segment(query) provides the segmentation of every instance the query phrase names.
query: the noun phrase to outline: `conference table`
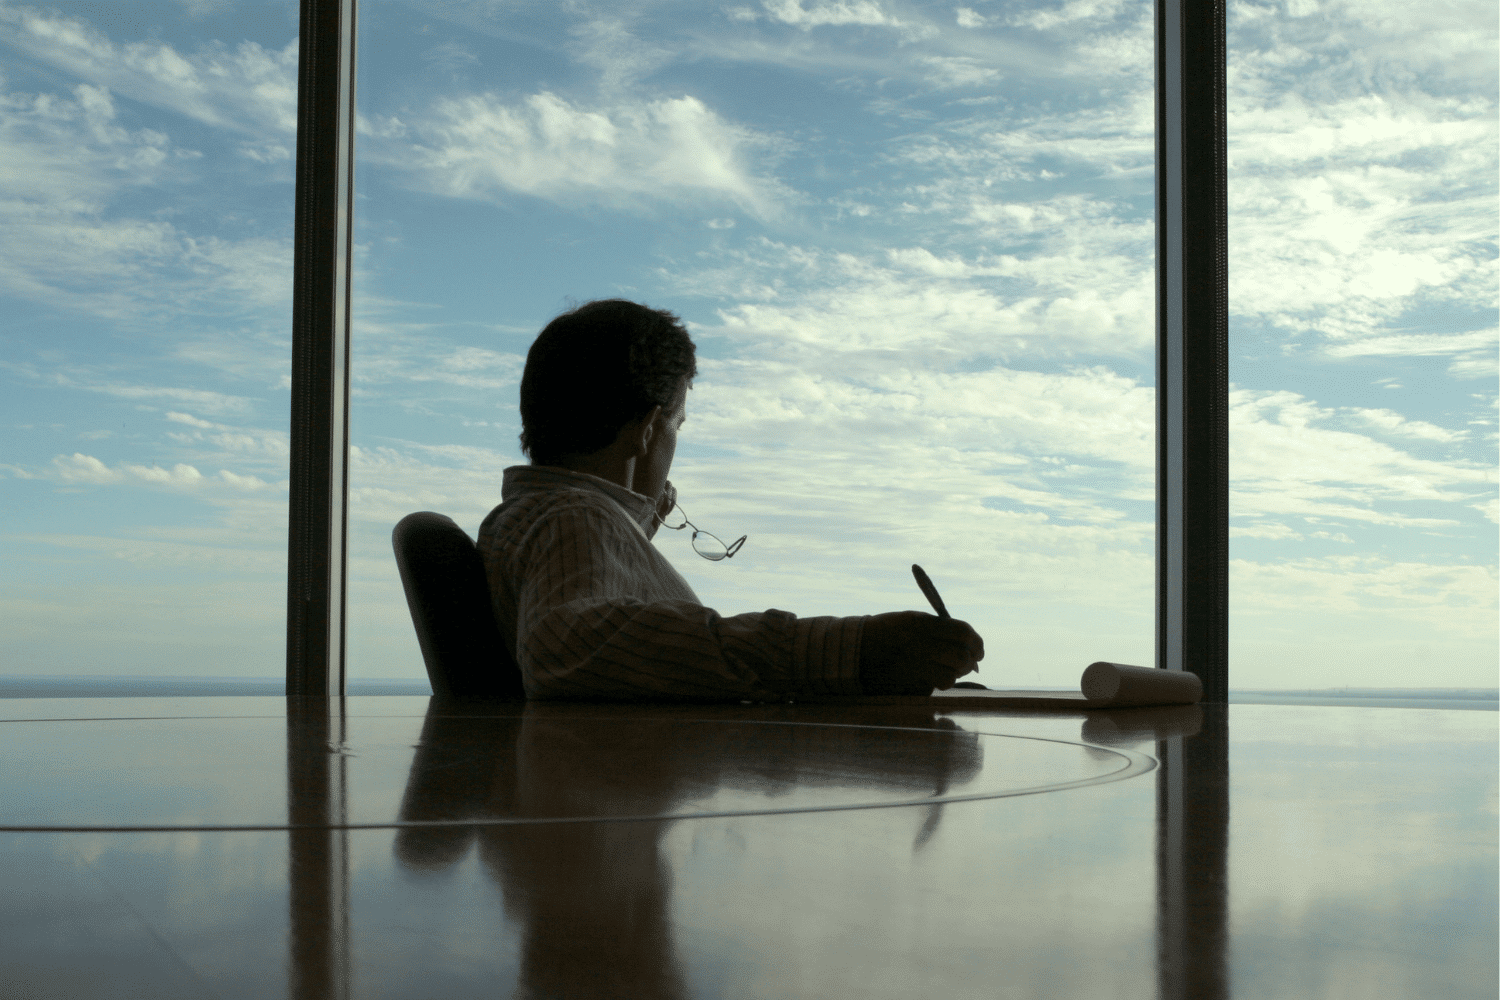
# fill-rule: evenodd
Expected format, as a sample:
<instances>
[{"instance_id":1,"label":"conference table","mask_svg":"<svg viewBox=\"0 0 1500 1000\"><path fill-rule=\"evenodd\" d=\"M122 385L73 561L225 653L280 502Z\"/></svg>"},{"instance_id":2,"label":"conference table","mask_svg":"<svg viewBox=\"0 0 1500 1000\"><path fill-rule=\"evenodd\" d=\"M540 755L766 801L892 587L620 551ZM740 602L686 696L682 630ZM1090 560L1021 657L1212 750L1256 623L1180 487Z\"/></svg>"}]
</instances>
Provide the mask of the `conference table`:
<instances>
[{"instance_id":1,"label":"conference table","mask_svg":"<svg viewBox=\"0 0 1500 1000\"><path fill-rule=\"evenodd\" d=\"M646 705L451 702L423 697L352 697L331 702L262 697L0 699L0 995L7 997L571 998L1246 997L1495 998L1497 991L1495 712L1235 703L1100 710L974 709L917 700L906 704Z\"/></svg>"}]
</instances>

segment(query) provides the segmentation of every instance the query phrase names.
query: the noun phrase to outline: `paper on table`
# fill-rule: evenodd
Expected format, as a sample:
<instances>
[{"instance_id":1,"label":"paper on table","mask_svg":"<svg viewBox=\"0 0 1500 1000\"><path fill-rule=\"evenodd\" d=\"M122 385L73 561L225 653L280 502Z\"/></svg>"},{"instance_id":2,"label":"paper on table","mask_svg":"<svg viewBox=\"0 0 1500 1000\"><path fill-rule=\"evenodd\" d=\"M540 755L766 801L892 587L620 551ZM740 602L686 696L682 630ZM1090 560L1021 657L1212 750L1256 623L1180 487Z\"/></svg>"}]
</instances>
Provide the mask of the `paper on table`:
<instances>
[{"instance_id":1,"label":"paper on table","mask_svg":"<svg viewBox=\"0 0 1500 1000\"><path fill-rule=\"evenodd\" d=\"M1058 691L983 690L959 688L933 691L929 696L866 695L862 696L803 696L796 699L800 704L926 704L937 702L944 708L1051 710L1077 711L1088 709L1198 704L1202 696L1201 680L1188 671L1172 671L1099 661L1086 668L1080 680L1080 692Z\"/></svg>"}]
</instances>

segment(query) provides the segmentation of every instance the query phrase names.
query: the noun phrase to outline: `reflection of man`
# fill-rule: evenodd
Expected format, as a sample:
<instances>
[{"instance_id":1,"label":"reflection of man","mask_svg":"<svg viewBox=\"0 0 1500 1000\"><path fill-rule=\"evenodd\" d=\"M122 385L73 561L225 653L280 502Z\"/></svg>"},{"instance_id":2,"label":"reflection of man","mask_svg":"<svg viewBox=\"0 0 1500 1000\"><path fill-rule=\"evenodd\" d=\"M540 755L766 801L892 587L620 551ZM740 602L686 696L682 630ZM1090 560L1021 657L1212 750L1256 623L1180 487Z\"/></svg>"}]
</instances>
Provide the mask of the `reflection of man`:
<instances>
[{"instance_id":1,"label":"reflection of man","mask_svg":"<svg viewBox=\"0 0 1500 1000\"><path fill-rule=\"evenodd\" d=\"M520 951L516 1000L562 997L595 998L652 997L664 1000L685 995L668 917L671 874L661 863L660 839L670 821L416 826L398 830L394 851L403 866L418 872L440 872L457 862L477 838L484 867L502 890L507 919L520 927ZM596 779L601 763L608 763L621 748L599 746L599 739L617 735L609 727L596 734L591 720L570 728L527 719L447 714L433 701L413 763L400 817L405 822L524 817L579 817L611 812L611 793L631 799L627 812L671 812L680 779L666 767L638 769L635 782L607 784ZM654 731L671 723L656 722L631 731L635 741L671 742L669 736ZM667 748L649 756L656 763L673 759Z\"/></svg>"},{"instance_id":2,"label":"reflection of man","mask_svg":"<svg viewBox=\"0 0 1500 1000\"><path fill-rule=\"evenodd\" d=\"M649 541L675 506L676 493L667 480L696 365L694 345L675 315L622 300L590 302L549 322L530 349L521 386L522 445L532 464L505 469L501 504L486 517L478 536L501 633L514 651L529 699L761 699L801 693L929 693L976 669L984 643L966 623L911 611L870 616L801 618L778 609L726 617L702 605L691 587Z\"/></svg>"},{"instance_id":3,"label":"reflection of man","mask_svg":"<svg viewBox=\"0 0 1500 1000\"><path fill-rule=\"evenodd\" d=\"M547 997L671 998L688 995L673 934L672 897L676 869L660 845L672 814L695 802L711 810L720 790L751 791L768 799L795 789L864 789L915 798L971 781L981 772L983 756L979 738L945 719L922 718L912 709L868 710L854 726L844 714L839 725L772 725L690 717L642 718L616 714L620 709L528 704L516 716L492 716L434 698L415 749L399 819L394 850L403 868L432 874L452 868L477 841L485 871L502 889L506 917L520 936L517 1000ZM930 836L935 810L921 834Z\"/></svg>"}]
</instances>

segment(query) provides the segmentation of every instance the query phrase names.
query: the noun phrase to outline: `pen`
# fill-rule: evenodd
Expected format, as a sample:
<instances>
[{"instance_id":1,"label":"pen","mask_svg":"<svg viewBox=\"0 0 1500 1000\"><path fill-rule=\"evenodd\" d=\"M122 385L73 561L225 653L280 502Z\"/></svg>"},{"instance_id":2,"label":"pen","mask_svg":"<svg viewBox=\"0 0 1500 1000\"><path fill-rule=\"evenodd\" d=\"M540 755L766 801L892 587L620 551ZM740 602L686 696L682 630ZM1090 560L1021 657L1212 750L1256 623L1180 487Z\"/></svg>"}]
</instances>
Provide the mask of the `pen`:
<instances>
[{"instance_id":1,"label":"pen","mask_svg":"<svg viewBox=\"0 0 1500 1000\"><path fill-rule=\"evenodd\" d=\"M913 564L911 568L914 576L919 587L940 618L951 618L936 589L927 575L919 565Z\"/></svg>"}]
</instances>

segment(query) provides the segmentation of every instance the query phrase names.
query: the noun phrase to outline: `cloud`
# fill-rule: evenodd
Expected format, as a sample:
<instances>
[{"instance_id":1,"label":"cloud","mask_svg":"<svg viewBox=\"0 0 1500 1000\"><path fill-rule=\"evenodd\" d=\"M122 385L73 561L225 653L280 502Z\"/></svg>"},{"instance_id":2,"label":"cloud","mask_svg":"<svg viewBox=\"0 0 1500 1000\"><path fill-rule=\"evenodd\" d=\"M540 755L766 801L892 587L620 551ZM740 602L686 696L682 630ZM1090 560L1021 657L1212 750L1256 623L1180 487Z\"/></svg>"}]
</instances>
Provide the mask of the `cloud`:
<instances>
[{"instance_id":1,"label":"cloud","mask_svg":"<svg viewBox=\"0 0 1500 1000\"><path fill-rule=\"evenodd\" d=\"M161 400L190 405L209 412L220 413L243 413L249 411L252 403L250 399L209 390L169 387L114 384L91 385L83 384L72 387L132 400Z\"/></svg>"},{"instance_id":2,"label":"cloud","mask_svg":"<svg viewBox=\"0 0 1500 1000\"><path fill-rule=\"evenodd\" d=\"M174 151L167 135L148 129L131 131L118 124L113 96L107 89L80 83L71 89L72 101L56 95L7 92L0 99L0 137L6 152L0 163L5 183L7 212L18 220L45 211L72 213L97 211L107 197L124 184L154 184L171 170Z\"/></svg>"},{"instance_id":3,"label":"cloud","mask_svg":"<svg viewBox=\"0 0 1500 1000\"><path fill-rule=\"evenodd\" d=\"M220 470L218 475L221 480L237 490L246 491L257 491L267 489L272 485L255 476L244 476L225 470Z\"/></svg>"},{"instance_id":4,"label":"cloud","mask_svg":"<svg viewBox=\"0 0 1500 1000\"><path fill-rule=\"evenodd\" d=\"M232 49L219 42L207 42L198 52L185 54L161 40L115 43L86 20L0 1L0 21L9 44L29 56L90 83L213 126L265 136L294 134L296 127L296 103L298 44L294 37L279 51L246 40Z\"/></svg>"},{"instance_id":5,"label":"cloud","mask_svg":"<svg viewBox=\"0 0 1500 1000\"><path fill-rule=\"evenodd\" d=\"M761 0L764 14L768 19L795 26L805 31L817 26L846 25L901 27L903 22L885 12L881 5L873 0L812 0L811 7L803 7L807 0Z\"/></svg>"},{"instance_id":6,"label":"cloud","mask_svg":"<svg viewBox=\"0 0 1500 1000\"><path fill-rule=\"evenodd\" d=\"M973 57L966 56L922 55L915 59L925 70L927 79L939 88L976 87L991 83L999 79L1001 74L999 69Z\"/></svg>"},{"instance_id":7,"label":"cloud","mask_svg":"<svg viewBox=\"0 0 1500 1000\"><path fill-rule=\"evenodd\" d=\"M595 9L569 29L566 47L573 60L596 70L599 75L598 90L600 94L621 96L636 93L639 82L684 56L680 50L650 30L633 30L635 21L645 16L644 11L624 5L605 4L603 9Z\"/></svg>"},{"instance_id":8,"label":"cloud","mask_svg":"<svg viewBox=\"0 0 1500 1000\"><path fill-rule=\"evenodd\" d=\"M1230 42L1230 303L1236 314L1255 319L1329 357L1459 354L1451 372L1459 376L1493 375L1495 330L1494 191L1497 133L1493 88L1494 64L1493 11L1482 5L1459 3L1403 21L1397 31L1381 8L1325 4L1300 20L1256 15L1260 8L1241 7ZM1451 316L1442 329L1421 330L1432 314Z\"/></svg>"},{"instance_id":9,"label":"cloud","mask_svg":"<svg viewBox=\"0 0 1500 1000\"><path fill-rule=\"evenodd\" d=\"M233 330L203 331L188 339L179 340L172 348L172 360L203 366L236 380L253 383L264 387L285 390L290 388L290 329L271 326L265 330Z\"/></svg>"},{"instance_id":10,"label":"cloud","mask_svg":"<svg viewBox=\"0 0 1500 1000\"><path fill-rule=\"evenodd\" d=\"M1449 366L1448 372L1452 377L1460 379L1489 378L1493 379L1500 364L1493 351L1465 355L1457 358Z\"/></svg>"},{"instance_id":11,"label":"cloud","mask_svg":"<svg viewBox=\"0 0 1500 1000\"><path fill-rule=\"evenodd\" d=\"M1283 541L1300 541L1305 537L1286 524L1275 522L1267 522L1261 521L1248 526L1231 525L1229 532L1229 538L1253 538Z\"/></svg>"},{"instance_id":12,"label":"cloud","mask_svg":"<svg viewBox=\"0 0 1500 1000\"><path fill-rule=\"evenodd\" d=\"M1492 354L1498 333L1492 329L1453 333L1398 334L1381 336L1370 336L1347 342L1331 343L1323 351L1327 356L1337 358L1372 356L1412 357L1482 352Z\"/></svg>"},{"instance_id":13,"label":"cloud","mask_svg":"<svg viewBox=\"0 0 1500 1000\"><path fill-rule=\"evenodd\" d=\"M849 365L835 356L826 367L772 360L700 361L701 373L689 400L693 439L716 447L778 450L783 447L812 448L819 442L850 456L863 454L873 469L894 449L941 441L943 447L985 456L983 475L1021 473L1030 456L1117 465L1123 475L1146 478L1153 460L1154 415L1151 390L1099 367L1062 374L1048 374L995 367L980 372L946 372L881 365ZM1065 471L1065 465L1043 463L1027 475L1055 479ZM995 492L992 488L970 488L975 497Z\"/></svg>"},{"instance_id":14,"label":"cloud","mask_svg":"<svg viewBox=\"0 0 1500 1000\"><path fill-rule=\"evenodd\" d=\"M1149 355L1154 343L1152 273L1138 259L1068 246L1026 257L1006 255L970 259L955 255L939 256L926 247L900 247L866 255L836 252L760 239L740 249L701 255L713 265L697 271L663 270L660 277L678 293L711 295L734 303L717 309L721 325L707 329L741 343L774 344L777 351L888 352L895 349L932 351L951 363L979 353L1004 358L1073 359Z\"/></svg>"},{"instance_id":15,"label":"cloud","mask_svg":"<svg viewBox=\"0 0 1500 1000\"><path fill-rule=\"evenodd\" d=\"M1238 516L1293 515L1392 527L1446 527L1461 523L1453 517L1420 516L1403 512L1403 505L1440 503L1461 506L1492 492L1496 474L1487 464L1465 459L1439 460L1420 458L1373 438L1324 426L1337 412L1289 391L1259 392L1232 390L1230 423L1232 511ZM1396 430L1416 439L1443 440L1444 430L1418 421L1409 421L1388 410L1357 410L1355 415L1367 424Z\"/></svg>"},{"instance_id":16,"label":"cloud","mask_svg":"<svg viewBox=\"0 0 1500 1000\"><path fill-rule=\"evenodd\" d=\"M234 0L177 0L190 17L201 17L217 13L230 8Z\"/></svg>"},{"instance_id":17,"label":"cloud","mask_svg":"<svg viewBox=\"0 0 1500 1000\"><path fill-rule=\"evenodd\" d=\"M493 92L440 98L419 119L406 126L417 140L402 150L387 146L386 161L412 171L424 188L449 196L503 202L521 194L575 206L579 203L644 208L665 203L726 202L761 218L773 214L785 193L775 181L756 174L750 160L767 139L725 120L693 96L634 101L608 106L586 107L546 90L511 102Z\"/></svg>"},{"instance_id":18,"label":"cloud","mask_svg":"<svg viewBox=\"0 0 1500 1000\"><path fill-rule=\"evenodd\" d=\"M253 475L244 475L221 469L215 476L206 476L194 466L186 463L177 463L168 468L162 466L121 463L111 466L92 455L76 453L56 456L43 476L64 485L117 485L124 484L147 485L194 491L211 488L221 484L236 492L252 492L270 489L286 489L286 483L273 484Z\"/></svg>"},{"instance_id":19,"label":"cloud","mask_svg":"<svg viewBox=\"0 0 1500 1000\"><path fill-rule=\"evenodd\" d=\"M169 468L158 465L137 465L131 462L121 462L111 466L93 456L76 452L55 457L40 477L68 486L119 486L123 484L166 487L179 490L212 490L217 486L227 487L231 492L244 493L287 489L287 483L270 483L257 475L244 475L221 468L216 475L204 475L194 466L179 462Z\"/></svg>"},{"instance_id":20,"label":"cloud","mask_svg":"<svg viewBox=\"0 0 1500 1000\"><path fill-rule=\"evenodd\" d=\"M184 412L170 411L163 415L168 423L184 429L169 428L165 435L173 450L199 464L233 463L243 471L221 469L218 475L225 482L245 489L259 489L268 485L268 476L278 481L287 476L290 456L290 439L287 431L218 423ZM259 476L243 470L253 469Z\"/></svg>"},{"instance_id":21,"label":"cloud","mask_svg":"<svg viewBox=\"0 0 1500 1000\"><path fill-rule=\"evenodd\" d=\"M1010 23L1032 28L1039 31L1045 31L1064 26L1069 26L1081 21L1097 21L1116 18L1125 5L1123 0L1071 0L1056 7L1037 5L1037 9L1033 9L1013 17Z\"/></svg>"},{"instance_id":22,"label":"cloud","mask_svg":"<svg viewBox=\"0 0 1500 1000\"><path fill-rule=\"evenodd\" d=\"M389 401L424 384L450 396L455 389L490 392L518 386L524 367L526 356L473 345L463 345L444 338L442 329L434 324L403 322L395 324L383 318L390 307L366 302L368 312L359 318L361 336L365 344L358 365L352 370L357 392L367 401L380 392Z\"/></svg>"},{"instance_id":23,"label":"cloud","mask_svg":"<svg viewBox=\"0 0 1500 1000\"><path fill-rule=\"evenodd\" d=\"M8 194L0 203L0 222L9 237L0 244L0 293L144 328L160 328L168 315L180 320L183 313L238 315L278 312L289 307L291 256L290 235L229 238L192 232L162 217L160 200L132 217L119 204L156 186L174 191L195 190L182 165L192 160L164 134L150 129L130 130L119 124L113 94L100 87L83 83L73 88L71 100L53 94L0 94L0 180Z\"/></svg>"},{"instance_id":24,"label":"cloud","mask_svg":"<svg viewBox=\"0 0 1500 1000\"><path fill-rule=\"evenodd\" d=\"M91 485L114 484L130 481L146 482L154 484L193 487L202 482L203 476L195 467L180 463L169 470L157 466L123 465L112 468L93 456L75 453L70 456L57 456L53 461L53 474L58 481L68 484L82 483Z\"/></svg>"},{"instance_id":25,"label":"cloud","mask_svg":"<svg viewBox=\"0 0 1500 1000\"><path fill-rule=\"evenodd\" d=\"M1344 615L1376 612L1430 625L1432 612L1443 612L1444 627L1456 627L1465 638L1487 638L1493 643L1493 615L1486 625L1483 611L1495 606L1496 576L1492 567L1402 561L1365 553L1270 562L1231 561L1231 586L1242 613L1252 615L1276 610Z\"/></svg>"},{"instance_id":26,"label":"cloud","mask_svg":"<svg viewBox=\"0 0 1500 1000\"><path fill-rule=\"evenodd\" d=\"M1426 422L1411 420L1389 409L1354 408L1353 412L1355 417L1367 425L1389 434L1413 439L1446 442L1460 441L1468 437L1468 431L1451 431Z\"/></svg>"},{"instance_id":27,"label":"cloud","mask_svg":"<svg viewBox=\"0 0 1500 1000\"><path fill-rule=\"evenodd\" d=\"M224 425L217 424L193 416L189 414L176 412L169 412L164 415L168 421L186 424L190 426L202 429L224 429Z\"/></svg>"}]
</instances>

